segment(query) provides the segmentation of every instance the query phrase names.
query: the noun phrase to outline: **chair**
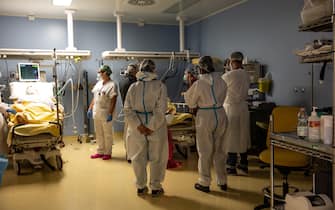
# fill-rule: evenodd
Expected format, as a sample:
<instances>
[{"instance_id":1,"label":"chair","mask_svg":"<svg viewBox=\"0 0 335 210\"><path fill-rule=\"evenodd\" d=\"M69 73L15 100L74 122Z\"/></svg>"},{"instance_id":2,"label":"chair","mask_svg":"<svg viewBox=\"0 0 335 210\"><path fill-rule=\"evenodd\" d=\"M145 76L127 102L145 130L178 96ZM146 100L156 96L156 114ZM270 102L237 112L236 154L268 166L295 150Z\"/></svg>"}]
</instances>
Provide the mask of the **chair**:
<instances>
[{"instance_id":1,"label":"chair","mask_svg":"<svg viewBox=\"0 0 335 210\"><path fill-rule=\"evenodd\" d=\"M256 108L249 108L250 118L250 131L251 143L251 147L248 151L248 154L256 155L258 156L266 147L267 132L269 125L269 117L271 114L273 109L276 105L277 104L270 102L266 102L268 103L262 103Z\"/></svg>"},{"instance_id":2,"label":"chair","mask_svg":"<svg viewBox=\"0 0 335 210\"><path fill-rule=\"evenodd\" d=\"M303 154L284 149L282 148L274 147L274 167L279 171L282 176L283 181L282 185L277 185L273 187L278 188L282 188L282 195L275 194L274 198L275 204L281 204L285 203L285 196L289 191L290 189L294 191L298 191L298 189L288 185L288 176L291 170L305 170L310 163L309 158ZM295 132L297 124L297 114L299 110L299 107L281 106L273 109L271 116L270 125L268 131L266 143L268 148L260 153L259 158L261 161L267 164L270 164L270 136L271 132L277 133L286 132ZM254 208L256 210L270 207L270 187L263 188L264 196L264 203Z\"/></svg>"}]
</instances>

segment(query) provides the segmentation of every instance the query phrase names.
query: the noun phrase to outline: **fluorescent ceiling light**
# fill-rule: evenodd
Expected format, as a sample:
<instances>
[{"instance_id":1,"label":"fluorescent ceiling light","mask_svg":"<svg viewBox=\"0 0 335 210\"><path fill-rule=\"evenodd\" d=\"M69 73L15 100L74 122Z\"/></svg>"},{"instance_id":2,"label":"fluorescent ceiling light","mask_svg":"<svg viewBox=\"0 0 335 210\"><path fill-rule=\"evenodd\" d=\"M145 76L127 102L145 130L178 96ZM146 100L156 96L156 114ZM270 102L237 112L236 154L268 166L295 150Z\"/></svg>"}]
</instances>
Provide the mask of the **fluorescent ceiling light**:
<instances>
[{"instance_id":1,"label":"fluorescent ceiling light","mask_svg":"<svg viewBox=\"0 0 335 210\"><path fill-rule=\"evenodd\" d=\"M70 6L72 1L73 0L53 0L53 5L58 6Z\"/></svg>"}]
</instances>

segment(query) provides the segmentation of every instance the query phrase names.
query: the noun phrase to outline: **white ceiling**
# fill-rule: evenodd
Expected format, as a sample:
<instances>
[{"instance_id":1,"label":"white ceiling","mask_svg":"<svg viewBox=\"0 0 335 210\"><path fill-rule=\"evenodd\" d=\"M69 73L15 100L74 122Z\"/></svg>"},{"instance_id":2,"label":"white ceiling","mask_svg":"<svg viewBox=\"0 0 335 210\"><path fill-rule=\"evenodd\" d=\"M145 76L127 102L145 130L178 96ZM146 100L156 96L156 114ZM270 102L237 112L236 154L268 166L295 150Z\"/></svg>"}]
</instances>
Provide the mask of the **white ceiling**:
<instances>
[{"instance_id":1,"label":"white ceiling","mask_svg":"<svg viewBox=\"0 0 335 210\"><path fill-rule=\"evenodd\" d=\"M52 4L52 0L0 0L0 15L9 16L25 16L32 15L38 18L49 18L66 19L64 12L65 9L73 9L77 11L73 15L74 20L105 21L115 21L114 13L122 13L124 22L140 22L156 24L178 24L176 17L181 16L186 18L185 22L188 24L198 21L207 17L235 6L248 0L155 0L155 4L150 6L134 6L129 4L127 0L72 0L72 4L69 8L54 6Z\"/></svg>"}]
</instances>

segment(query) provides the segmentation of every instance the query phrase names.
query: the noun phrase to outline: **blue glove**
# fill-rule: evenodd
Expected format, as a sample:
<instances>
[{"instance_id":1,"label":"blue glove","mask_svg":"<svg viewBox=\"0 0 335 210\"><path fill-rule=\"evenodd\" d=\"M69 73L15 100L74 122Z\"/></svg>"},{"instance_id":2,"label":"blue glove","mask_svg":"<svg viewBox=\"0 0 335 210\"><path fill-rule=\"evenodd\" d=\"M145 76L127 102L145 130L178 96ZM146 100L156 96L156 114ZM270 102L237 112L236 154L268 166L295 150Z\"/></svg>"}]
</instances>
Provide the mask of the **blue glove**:
<instances>
[{"instance_id":1,"label":"blue glove","mask_svg":"<svg viewBox=\"0 0 335 210\"><path fill-rule=\"evenodd\" d=\"M89 109L87 112L87 117L88 119L92 119L93 115L92 109Z\"/></svg>"},{"instance_id":2,"label":"blue glove","mask_svg":"<svg viewBox=\"0 0 335 210\"><path fill-rule=\"evenodd\" d=\"M112 115L108 115L107 120L106 118L107 122L108 122L112 121L113 117Z\"/></svg>"},{"instance_id":3,"label":"blue glove","mask_svg":"<svg viewBox=\"0 0 335 210\"><path fill-rule=\"evenodd\" d=\"M15 115L17 113L16 110L12 109L10 109L10 108L5 111L7 112Z\"/></svg>"}]
</instances>

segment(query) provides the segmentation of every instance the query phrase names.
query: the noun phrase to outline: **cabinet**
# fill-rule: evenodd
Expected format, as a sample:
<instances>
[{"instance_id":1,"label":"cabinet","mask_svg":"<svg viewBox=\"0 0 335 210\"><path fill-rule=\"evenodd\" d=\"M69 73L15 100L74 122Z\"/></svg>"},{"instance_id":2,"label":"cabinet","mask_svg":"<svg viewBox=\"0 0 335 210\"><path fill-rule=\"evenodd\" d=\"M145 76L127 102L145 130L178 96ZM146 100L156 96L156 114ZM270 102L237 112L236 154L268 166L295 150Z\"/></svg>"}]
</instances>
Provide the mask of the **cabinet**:
<instances>
[{"instance_id":1,"label":"cabinet","mask_svg":"<svg viewBox=\"0 0 335 210\"><path fill-rule=\"evenodd\" d=\"M332 171L335 172L335 143L334 138L335 134L334 130L335 112L333 111L333 145L327 146L328 145L318 144L312 143L307 141L299 140L296 135L290 134L285 134L271 133L271 167L270 171L271 187L271 209L274 209L274 162L273 164L274 156L274 146L275 146L298 152L320 159L325 160L332 163ZM328 61L335 61L335 52L334 54L335 44L335 0L333 0L333 10L332 17L327 17L320 20L320 21L313 24L299 26L299 31L329 32L333 31L333 38L332 49L328 52L326 51L322 53L305 55L301 56L301 63L310 63L323 62ZM334 111L335 105L335 67L333 62L333 102L332 106ZM332 191L335 192L335 176L332 176ZM335 193L333 193L333 203L335 200ZM315 186L312 187L315 189Z\"/></svg>"}]
</instances>

